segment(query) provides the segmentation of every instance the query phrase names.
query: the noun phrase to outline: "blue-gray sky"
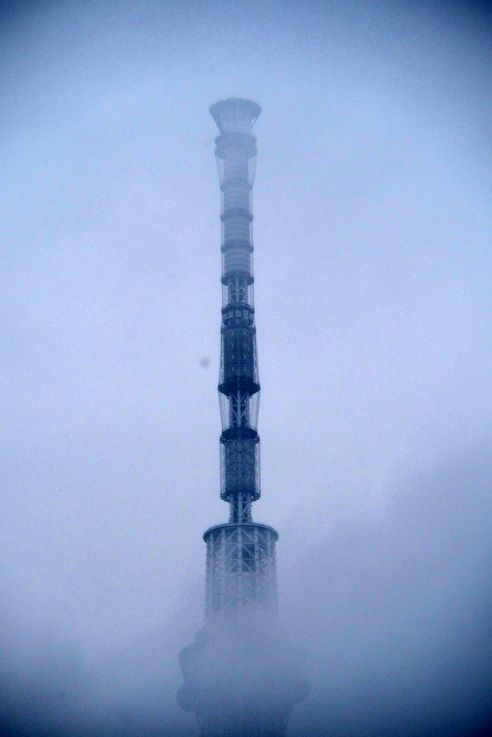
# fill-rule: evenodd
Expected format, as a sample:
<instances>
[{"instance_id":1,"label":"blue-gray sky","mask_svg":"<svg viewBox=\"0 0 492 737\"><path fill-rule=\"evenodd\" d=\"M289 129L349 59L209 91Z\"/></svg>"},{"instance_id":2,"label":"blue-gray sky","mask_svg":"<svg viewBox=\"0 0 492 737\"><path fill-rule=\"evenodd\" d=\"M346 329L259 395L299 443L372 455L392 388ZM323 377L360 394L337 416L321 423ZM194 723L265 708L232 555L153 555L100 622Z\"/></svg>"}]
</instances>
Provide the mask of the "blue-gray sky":
<instances>
[{"instance_id":1,"label":"blue-gray sky","mask_svg":"<svg viewBox=\"0 0 492 737\"><path fill-rule=\"evenodd\" d=\"M423 705L414 732L459 725L453 710L474 718L487 703L480 690L491 674L485 640L490 589L491 293L491 15L487 4L414 2L122 2L3 3L2 8L0 91L2 101L1 308L3 411L2 436L2 518L3 680L19 711L73 732L78 712L106 714L134 700L136 725L177 722L185 732L193 726L172 704L179 677L174 658L201 624L204 560L201 532L227 515L218 497L218 374L220 309L219 196L213 153L214 124L207 111L211 102L230 95L250 96L264 107L256 128L260 150L254 195L256 300L260 370L263 499L255 505L255 518L278 527L282 612L306 649L314 696L299 709L296 731L363 733L353 714L366 714L365 723L401 732L399 718ZM474 700L467 695L472 671L477 681ZM391 717L383 718L385 702L394 704Z\"/></svg>"}]
</instances>

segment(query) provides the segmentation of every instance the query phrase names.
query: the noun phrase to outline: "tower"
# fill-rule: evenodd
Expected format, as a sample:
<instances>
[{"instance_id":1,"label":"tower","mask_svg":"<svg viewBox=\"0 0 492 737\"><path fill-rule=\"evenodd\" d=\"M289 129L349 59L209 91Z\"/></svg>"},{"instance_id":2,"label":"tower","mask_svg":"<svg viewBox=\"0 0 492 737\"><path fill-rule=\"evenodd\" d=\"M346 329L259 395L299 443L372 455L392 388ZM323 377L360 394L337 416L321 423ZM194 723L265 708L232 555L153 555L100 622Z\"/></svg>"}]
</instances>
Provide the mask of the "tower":
<instances>
[{"instance_id":1,"label":"tower","mask_svg":"<svg viewBox=\"0 0 492 737\"><path fill-rule=\"evenodd\" d=\"M221 188L222 256L222 289L221 360L219 386L222 432L220 438L221 462L221 497L229 506L229 522L210 527L203 535L206 546L206 603L205 624L193 644L180 653L184 682L178 693L178 700L183 708L196 714L202 737L283 737L293 704L304 697L307 684L298 674L298 662L278 625L275 550L278 534L272 527L253 521L252 505L260 496L259 438L257 424L260 385L258 373L253 285L252 193L257 148L252 128L262 109L255 103L245 99L233 98L212 104L210 112L220 130L214 145Z\"/></svg>"}]
</instances>

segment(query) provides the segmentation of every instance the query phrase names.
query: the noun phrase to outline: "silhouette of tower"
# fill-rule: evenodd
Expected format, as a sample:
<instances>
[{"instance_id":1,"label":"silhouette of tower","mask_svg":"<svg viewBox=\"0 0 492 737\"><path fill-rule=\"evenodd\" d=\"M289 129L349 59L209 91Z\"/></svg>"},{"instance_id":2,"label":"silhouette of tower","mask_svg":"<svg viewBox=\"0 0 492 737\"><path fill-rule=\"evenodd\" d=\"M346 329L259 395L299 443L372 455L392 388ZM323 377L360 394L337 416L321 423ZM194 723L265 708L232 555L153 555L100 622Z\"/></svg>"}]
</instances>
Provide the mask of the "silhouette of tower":
<instances>
[{"instance_id":1,"label":"silhouette of tower","mask_svg":"<svg viewBox=\"0 0 492 737\"><path fill-rule=\"evenodd\" d=\"M196 713L202 737L280 737L285 734L288 717L294 703L306 695L306 682L299 675L298 660L278 625L275 550L278 534L272 527L252 521L252 503L260 497L259 441L257 422L260 386L258 374L253 286L252 193L256 156L256 140L251 130L262 109L255 103L245 99L232 98L212 105L210 112L219 129L215 150L219 173L222 202L222 288L223 294L219 391L222 425L220 440L221 460L221 498L229 504L229 521L212 527L204 533L207 555L205 627L198 633L195 643L182 651L180 657L184 681L177 698L183 709Z\"/></svg>"}]
</instances>

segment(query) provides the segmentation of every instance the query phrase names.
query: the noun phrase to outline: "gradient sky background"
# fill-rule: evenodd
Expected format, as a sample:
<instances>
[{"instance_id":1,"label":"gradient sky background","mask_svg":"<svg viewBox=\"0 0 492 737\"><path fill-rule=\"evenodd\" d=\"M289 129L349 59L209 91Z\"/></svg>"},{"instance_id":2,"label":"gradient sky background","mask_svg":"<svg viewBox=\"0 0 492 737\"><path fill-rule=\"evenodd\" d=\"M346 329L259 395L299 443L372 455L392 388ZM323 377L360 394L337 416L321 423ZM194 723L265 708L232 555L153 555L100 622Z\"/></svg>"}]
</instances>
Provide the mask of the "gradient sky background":
<instances>
[{"instance_id":1,"label":"gradient sky background","mask_svg":"<svg viewBox=\"0 0 492 737\"><path fill-rule=\"evenodd\" d=\"M292 718L291 734L383 735L476 734L487 718L491 675L491 314L491 163L492 15L487 3L417 2L122 2L9 2L1 4L2 196L1 212L2 470L2 686L10 707L4 724L59 733L102 734L193 734L193 721L173 703L180 680L176 655L201 625L204 587L203 529L226 518L227 508L218 498L218 372L220 310L219 193L213 153L214 124L207 111L212 101L232 95L253 97L264 109L256 125L259 153L254 195L256 300L260 372L263 499L255 505L255 518L279 528L278 560L283 618L304 649L313 692Z\"/></svg>"}]
</instances>

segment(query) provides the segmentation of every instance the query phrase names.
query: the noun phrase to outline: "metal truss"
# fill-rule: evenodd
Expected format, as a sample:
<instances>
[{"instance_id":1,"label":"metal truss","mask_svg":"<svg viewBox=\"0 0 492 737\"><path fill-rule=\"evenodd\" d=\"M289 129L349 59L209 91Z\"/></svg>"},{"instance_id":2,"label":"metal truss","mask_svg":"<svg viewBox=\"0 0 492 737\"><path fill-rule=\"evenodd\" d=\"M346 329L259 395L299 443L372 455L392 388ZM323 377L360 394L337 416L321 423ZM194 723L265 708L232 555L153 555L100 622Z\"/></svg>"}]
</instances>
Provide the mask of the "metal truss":
<instances>
[{"instance_id":1,"label":"metal truss","mask_svg":"<svg viewBox=\"0 0 492 737\"><path fill-rule=\"evenodd\" d=\"M238 524L226 524L214 527L207 531L204 536L207 548L206 609L206 616L215 620L222 618L241 617L241 613L259 606L263 610L276 611L276 583L275 544L278 536L275 530L268 526L249 521Z\"/></svg>"}]
</instances>

